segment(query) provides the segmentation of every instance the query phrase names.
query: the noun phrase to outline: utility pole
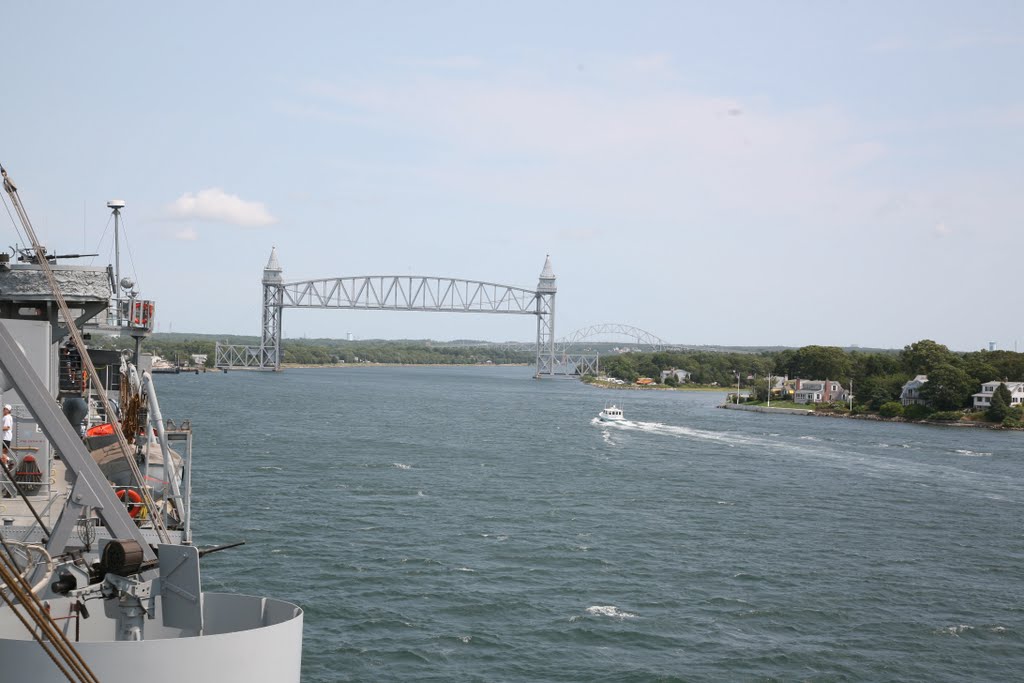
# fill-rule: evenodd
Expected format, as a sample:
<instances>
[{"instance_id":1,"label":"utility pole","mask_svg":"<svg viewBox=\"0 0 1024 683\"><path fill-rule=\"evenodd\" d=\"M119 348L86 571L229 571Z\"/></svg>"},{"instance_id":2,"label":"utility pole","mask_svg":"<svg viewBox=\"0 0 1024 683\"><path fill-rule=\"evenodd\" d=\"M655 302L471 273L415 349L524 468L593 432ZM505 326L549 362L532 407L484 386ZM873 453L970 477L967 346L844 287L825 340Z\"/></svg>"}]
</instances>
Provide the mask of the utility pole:
<instances>
[{"instance_id":1,"label":"utility pole","mask_svg":"<svg viewBox=\"0 0 1024 683\"><path fill-rule=\"evenodd\" d=\"M772 390L772 376L770 372L767 377L768 392L767 399L767 407L770 407L770 402Z\"/></svg>"}]
</instances>

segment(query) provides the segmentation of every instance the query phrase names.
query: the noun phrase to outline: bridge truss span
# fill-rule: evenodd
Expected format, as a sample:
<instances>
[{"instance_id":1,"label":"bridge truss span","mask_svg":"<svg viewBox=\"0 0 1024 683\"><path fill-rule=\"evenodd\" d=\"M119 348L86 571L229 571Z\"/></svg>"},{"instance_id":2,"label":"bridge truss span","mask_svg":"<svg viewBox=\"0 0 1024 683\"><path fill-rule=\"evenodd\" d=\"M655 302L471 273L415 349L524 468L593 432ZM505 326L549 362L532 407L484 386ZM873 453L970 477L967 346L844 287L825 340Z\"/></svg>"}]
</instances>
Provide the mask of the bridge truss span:
<instances>
[{"instance_id":1,"label":"bridge truss span","mask_svg":"<svg viewBox=\"0 0 1024 683\"><path fill-rule=\"evenodd\" d=\"M665 341L646 331L629 325L614 323L605 323L582 328L559 340L558 345L560 349L567 350L584 341L595 337L607 335L625 336L634 339L638 345L649 346L656 351L663 351L667 345Z\"/></svg>"},{"instance_id":2,"label":"bridge truss span","mask_svg":"<svg viewBox=\"0 0 1024 683\"><path fill-rule=\"evenodd\" d=\"M571 374L555 357L554 327L556 279L547 257L536 290L482 281L442 277L402 275L377 275L313 279L286 283L274 248L263 271L262 333L259 346L237 346L217 343L215 351L217 367L225 369L242 368L281 370L282 311L286 308L453 312L528 315L537 317L536 378Z\"/></svg>"},{"instance_id":3,"label":"bridge truss span","mask_svg":"<svg viewBox=\"0 0 1024 683\"><path fill-rule=\"evenodd\" d=\"M375 275L321 279L281 284L283 306L295 308L332 308L378 310L495 313L537 315L537 291L489 282L427 276Z\"/></svg>"}]
</instances>

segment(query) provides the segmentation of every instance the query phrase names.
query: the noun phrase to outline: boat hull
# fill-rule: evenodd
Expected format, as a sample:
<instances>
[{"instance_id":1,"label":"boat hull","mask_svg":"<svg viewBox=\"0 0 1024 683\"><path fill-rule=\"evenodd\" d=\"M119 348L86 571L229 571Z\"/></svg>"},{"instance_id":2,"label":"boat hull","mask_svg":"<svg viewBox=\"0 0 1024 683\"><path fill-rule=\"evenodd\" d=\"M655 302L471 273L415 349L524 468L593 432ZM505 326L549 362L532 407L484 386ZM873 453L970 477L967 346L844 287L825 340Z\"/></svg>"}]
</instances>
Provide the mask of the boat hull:
<instances>
[{"instance_id":1,"label":"boat hull","mask_svg":"<svg viewBox=\"0 0 1024 683\"><path fill-rule=\"evenodd\" d=\"M159 618L146 621L146 641L112 641L116 620L105 618L102 608L94 611L90 618L79 623L82 640L73 644L98 678L105 683L182 683L222 683L226 680L299 683L301 674L303 614L300 608L290 603L269 598L219 593L203 593L204 636L185 636L180 629L164 628ZM3 663L3 680L43 683L66 683L67 679L11 612L9 607L0 611L0 659ZM76 626L70 620L62 622L70 639L74 642ZM62 614L66 610L61 601L52 601L54 614Z\"/></svg>"}]
</instances>

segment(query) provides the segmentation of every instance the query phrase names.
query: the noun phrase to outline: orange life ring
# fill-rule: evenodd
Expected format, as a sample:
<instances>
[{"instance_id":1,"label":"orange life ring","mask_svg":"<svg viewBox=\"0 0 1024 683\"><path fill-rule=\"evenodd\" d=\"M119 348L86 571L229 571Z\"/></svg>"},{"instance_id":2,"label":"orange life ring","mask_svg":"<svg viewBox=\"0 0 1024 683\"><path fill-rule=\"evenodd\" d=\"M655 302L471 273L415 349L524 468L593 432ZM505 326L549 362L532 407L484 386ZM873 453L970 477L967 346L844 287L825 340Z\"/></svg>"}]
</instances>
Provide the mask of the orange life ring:
<instances>
[{"instance_id":1,"label":"orange life ring","mask_svg":"<svg viewBox=\"0 0 1024 683\"><path fill-rule=\"evenodd\" d=\"M138 516L142 509L142 498L138 492L132 489L122 488L116 492L117 498L126 505L130 517L134 519Z\"/></svg>"}]
</instances>

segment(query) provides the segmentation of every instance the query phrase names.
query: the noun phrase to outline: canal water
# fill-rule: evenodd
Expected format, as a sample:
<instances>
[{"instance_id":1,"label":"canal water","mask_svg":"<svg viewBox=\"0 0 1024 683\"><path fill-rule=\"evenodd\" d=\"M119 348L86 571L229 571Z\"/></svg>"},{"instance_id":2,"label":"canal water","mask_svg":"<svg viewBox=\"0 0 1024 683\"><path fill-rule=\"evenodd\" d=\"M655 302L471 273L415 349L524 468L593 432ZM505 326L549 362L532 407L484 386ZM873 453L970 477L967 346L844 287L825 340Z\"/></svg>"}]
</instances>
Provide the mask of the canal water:
<instances>
[{"instance_id":1,"label":"canal water","mask_svg":"<svg viewBox=\"0 0 1024 683\"><path fill-rule=\"evenodd\" d=\"M573 381L533 380L530 368L383 367L165 376L157 379L165 417L191 417L195 434L194 527L199 545L245 540L246 546L209 556L203 564L206 589L272 596L297 602L305 611L304 682L369 681L998 681L1019 680L1024 669L1024 434L720 410L718 393L601 390ZM624 407L627 423L609 426L594 419L607 400Z\"/></svg>"}]
</instances>

